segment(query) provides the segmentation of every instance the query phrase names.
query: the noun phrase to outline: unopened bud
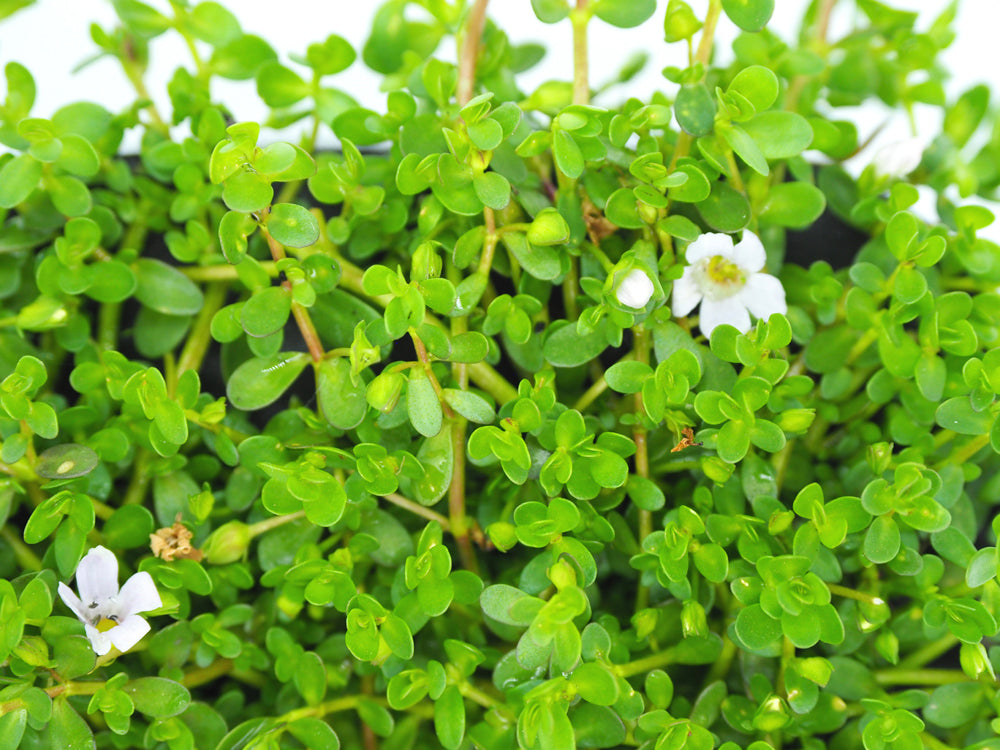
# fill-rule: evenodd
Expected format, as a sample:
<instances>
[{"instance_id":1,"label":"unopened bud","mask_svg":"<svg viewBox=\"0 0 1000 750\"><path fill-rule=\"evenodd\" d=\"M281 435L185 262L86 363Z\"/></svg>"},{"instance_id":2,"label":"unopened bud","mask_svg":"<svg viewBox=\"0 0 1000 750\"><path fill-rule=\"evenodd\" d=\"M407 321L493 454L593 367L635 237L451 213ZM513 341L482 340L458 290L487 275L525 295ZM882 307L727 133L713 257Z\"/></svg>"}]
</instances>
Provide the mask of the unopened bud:
<instances>
[{"instance_id":1,"label":"unopened bud","mask_svg":"<svg viewBox=\"0 0 1000 750\"><path fill-rule=\"evenodd\" d=\"M794 434L805 432L810 426L815 418L815 410L802 408L796 409L788 409L776 415L774 421L784 432Z\"/></svg>"},{"instance_id":2,"label":"unopened bud","mask_svg":"<svg viewBox=\"0 0 1000 750\"><path fill-rule=\"evenodd\" d=\"M245 524L238 521L231 521L218 528L210 535L202 549L206 561L215 564L225 564L234 562L240 559L245 555L251 539L250 528Z\"/></svg>"},{"instance_id":3,"label":"unopened bud","mask_svg":"<svg viewBox=\"0 0 1000 750\"><path fill-rule=\"evenodd\" d=\"M516 530L513 524L505 522L497 522L487 526L486 533L490 540L500 552L505 552L513 547L517 542Z\"/></svg>"},{"instance_id":4,"label":"unopened bud","mask_svg":"<svg viewBox=\"0 0 1000 750\"><path fill-rule=\"evenodd\" d=\"M628 307L640 310L644 308L652 297L655 290L653 283L646 272L634 267L618 284L615 290L615 296L620 303Z\"/></svg>"},{"instance_id":5,"label":"unopened bud","mask_svg":"<svg viewBox=\"0 0 1000 750\"><path fill-rule=\"evenodd\" d=\"M892 178L902 178L918 167L923 155L924 145L922 139L912 137L890 143L882 147L875 153L872 163L875 170L880 176Z\"/></svg>"},{"instance_id":6,"label":"unopened bud","mask_svg":"<svg viewBox=\"0 0 1000 750\"><path fill-rule=\"evenodd\" d=\"M366 399L369 405L380 412L385 413L392 411L399 399L405 379L400 372L383 372L374 378L368 385L366 391Z\"/></svg>"},{"instance_id":7,"label":"unopened bud","mask_svg":"<svg viewBox=\"0 0 1000 750\"><path fill-rule=\"evenodd\" d=\"M709 634L706 615L704 608L699 602L692 600L686 600L682 607L681 617L682 631L685 638L703 636Z\"/></svg>"},{"instance_id":8,"label":"unopened bud","mask_svg":"<svg viewBox=\"0 0 1000 750\"><path fill-rule=\"evenodd\" d=\"M993 666L982 643L962 643L960 651L960 663L963 671L970 679L977 680L984 675L988 675L990 679L995 681L996 677Z\"/></svg>"}]
</instances>

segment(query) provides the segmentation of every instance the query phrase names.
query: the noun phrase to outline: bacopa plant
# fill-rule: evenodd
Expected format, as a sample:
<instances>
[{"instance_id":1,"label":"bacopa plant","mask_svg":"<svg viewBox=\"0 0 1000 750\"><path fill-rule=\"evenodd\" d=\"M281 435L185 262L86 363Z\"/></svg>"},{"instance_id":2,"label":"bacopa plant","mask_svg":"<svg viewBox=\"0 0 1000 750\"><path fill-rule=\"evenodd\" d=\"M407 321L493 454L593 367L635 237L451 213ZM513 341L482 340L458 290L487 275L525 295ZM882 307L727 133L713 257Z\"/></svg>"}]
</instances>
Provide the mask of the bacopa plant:
<instances>
[{"instance_id":1,"label":"bacopa plant","mask_svg":"<svg viewBox=\"0 0 1000 750\"><path fill-rule=\"evenodd\" d=\"M982 234L995 217L966 198L996 196L1000 180L1000 123L987 85L947 94L938 54L953 41L954 4L933 19L871 0L811 2L794 40L768 30L774 0L708 0L704 15L680 0L531 0L541 37L562 29L573 35L572 80L522 85L545 49L513 42L488 16L487 0L388 0L361 51L334 33L283 59L218 2L113 0L117 25L90 28L98 56L117 59L137 98L121 112L87 101L36 114L33 75L18 62L7 62L0 137L0 747L235 750L255 748L772 750L1000 748L998 531L1000 492L1000 247ZM629 99L619 91L658 51L646 50L616 73L606 64L616 53L587 46L590 23L629 28L655 23L688 62L664 69L660 90ZM874 151L849 116L864 101L910 113L914 136ZM180 35L190 53L152 99L145 82L152 39ZM256 123L216 98L219 80L254 86L269 115ZM384 108L364 109L343 89L361 64L383 75ZM716 29L736 26L732 50L713 54ZM124 134L137 135L138 153L122 152ZM316 148L318 136L336 136L337 149ZM1 17L31 2L0 2Z\"/></svg>"}]
</instances>

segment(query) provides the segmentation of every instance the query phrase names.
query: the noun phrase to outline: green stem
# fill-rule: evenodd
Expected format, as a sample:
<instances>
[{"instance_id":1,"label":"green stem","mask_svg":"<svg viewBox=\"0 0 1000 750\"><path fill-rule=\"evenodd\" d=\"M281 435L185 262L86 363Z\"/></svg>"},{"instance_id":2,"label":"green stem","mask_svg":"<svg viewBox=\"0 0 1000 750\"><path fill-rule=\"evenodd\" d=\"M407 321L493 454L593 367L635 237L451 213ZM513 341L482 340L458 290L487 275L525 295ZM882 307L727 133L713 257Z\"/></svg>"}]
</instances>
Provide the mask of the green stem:
<instances>
[{"instance_id":1,"label":"green stem","mask_svg":"<svg viewBox=\"0 0 1000 750\"><path fill-rule=\"evenodd\" d=\"M197 282L216 282L235 281L239 279L237 267L227 264L208 266L187 266L179 268L190 280ZM274 261L259 261L258 266L271 278L278 278L279 272Z\"/></svg>"},{"instance_id":2,"label":"green stem","mask_svg":"<svg viewBox=\"0 0 1000 750\"><path fill-rule=\"evenodd\" d=\"M960 466L968 461L978 452L990 444L990 434L984 434L976 436L954 450L946 457L934 465L936 469L951 465Z\"/></svg>"},{"instance_id":3,"label":"green stem","mask_svg":"<svg viewBox=\"0 0 1000 750\"><path fill-rule=\"evenodd\" d=\"M590 103L588 44L587 27L591 15L588 7L588 0L577 0L575 10L571 12L571 19L573 31L573 92L572 99L573 103L586 105Z\"/></svg>"},{"instance_id":4,"label":"green stem","mask_svg":"<svg viewBox=\"0 0 1000 750\"><path fill-rule=\"evenodd\" d=\"M626 678L637 675L646 673L654 669L664 667L674 663L675 659L674 651L671 647L667 649L633 661L623 664L612 666L612 671L619 676Z\"/></svg>"},{"instance_id":5,"label":"green stem","mask_svg":"<svg viewBox=\"0 0 1000 750\"><path fill-rule=\"evenodd\" d=\"M149 472L149 466L151 455L144 447L136 447L133 471L131 479L122 502L124 505L142 503L145 497L146 491L152 478Z\"/></svg>"},{"instance_id":6,"label":"green stem","mask_svg":"<svg viewBox=\"0 0 1000 750\"><path fill-rule=\"evenodd\" d=\"M293 299L291 306L291 311L305 342L313 362L318 363L323 361L325 353L317 331L306 308ZM266 225L261 225L261 231L268 244L273 260L277 262L287 257L284 247L267 231ZM292 286L291 281L282 281L282 286L292 295Z\"/></svg>"},{"instance_id":7,"label":"green stem","mask_svg":"<svg viewBox=\"0 0 1000 750\"><path fill-rule=\"evenodd\" d=\"M178 376L187 370L198 371L212 340L210 327L211 321L215 314L222 306L225 301L228 285L220 282L215 282L208 285L205 291L203 304L194 321L191 332L177 361L177 370Z\"/></svg>"},{"instance_id":8,"label":"green stem","mask_svg":"<svg viewBox=\"0 0 1000 750\"><path fill-rule=\"evenodd\" d=\"M439 523L445 532L451 533L451 524L448 518L430 509L396 493L391 493L380 497L385 500L397 506L424 518Z\"/></svg>"},{"instance_id":9,"label":"green stem","mask_svg":"<svg viewBox=\"0 0 1000 750\"><path fill-rule=\"evenodd\" d=\"M140 99L144 99L149 103L144 106L151 118L153 127L168 139L170 134L169 128L160 114L145 85L141 71L127 49L125 55L119 58L126 75ZM130 42L126 40L125 44L129 46Z\"/></svg>"},{"instance_id":10,"label":"green stem","mask_svg":"<svg viewBox=\"0 0 1000 750\"><path fill-rule=\"evenodd\" d=\"M475 84L476 63L478 58L479 44L485 24L486 10L489 0L476 0L469 12L465 25L459 55L458 80L456 97L459 105L464 106L473 96Z\"/></svg>"},{"instance_id":11,"label":"green stem","mask_svg":"<svg viewBox=\"0 0 1000 750\"><path fill-rule=\"evenodd\" d=\"M837 584L827 583L827 587L831 594L878 606L886 603L881 597L873 594L869 594L845 587Z\"/></svg>"},{"instance_id":12,"label":"green stem","mask_svg":"<svg viewBox=\"0 0 1000 750\"><path fill-rule=\"evenodd\" d=\"M305 517L307 513L303 510L271 518L252 524L247 529L251 539L273 529Z\"/></svg>"},{"instance_id":13,"label":"green stem","mask_svg":"<svg viewBox=\"0 0 1000 750\"><path fill-rule=\"evenodd\" d=\"M949 651L959 644L958 639L950 633L916 650L901 660L897 667L901 669L911 669L921 667Z\"/></svg>"},{"instance_id":14,"label":"green stem","mask_svg":"<svg viewBox=\"0 0 1000 750\"><path fill-rule=\"evenodd\" d=\"M636 446L635 463L636 474L640 477L648 479L650 474L647 437L648 433L644 422L645 414L642 392L638 391L634 394L635 416L636 420L633 429L633 438ZM649 362L650 348L649 333L641 323L633 327L634 340L633 349L635 360L648 366ZM644 539L651 534L653 529L652 512L641 508L638 512L638 530L637 541L641 545ZM640 584L637 594L636 611L646 608L649 601L649 588Z\"/></svg>"},{"instance_id":15,"label":"green stem","mask_svg":"<svg viewBox=\"0 0 1000 750\"><path fill-rule=\"evenodd\" d=\"M574 409L582 412L596 399L607 390L608 386L606 379L602 376L593 383L580 397L573 406Z\"/></svg>"},{"instance_id":16,"label":"green stem","mask_svg":"<svg viewBox=\"0 0 1000 750\"><path fill-rule=\"evenodd\" d=\"M877 683L884 686L905 685L932 685L939 686L958 682L969 681L968 676L961 670L935 669L904 669L892 668L873 672Z\"/></svg>"},{"instance_id":17,"label":"green stem","mask_svg":"<svg viewBox=\"0 0 1000 750\"><path fill-rule=\"evenodd\" d=\"M41 570L44 566L41 558L33 552L29 546L22 541L9 525L3 525L0 529L0 537L12 548L19 567L26 570Z\"/></svg>"}]
</instances>

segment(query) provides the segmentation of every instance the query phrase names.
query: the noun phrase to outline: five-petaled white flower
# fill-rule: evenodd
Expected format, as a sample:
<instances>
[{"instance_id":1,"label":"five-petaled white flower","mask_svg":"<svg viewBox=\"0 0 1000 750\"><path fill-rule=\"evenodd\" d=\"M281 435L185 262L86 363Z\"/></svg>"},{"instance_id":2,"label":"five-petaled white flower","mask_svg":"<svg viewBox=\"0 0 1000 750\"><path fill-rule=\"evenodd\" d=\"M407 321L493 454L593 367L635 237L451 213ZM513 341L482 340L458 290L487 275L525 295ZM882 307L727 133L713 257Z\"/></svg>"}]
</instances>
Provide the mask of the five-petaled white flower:
<instances>
[{"instance_id":1,"label":"five-petaled white flower","mask_svg":"<svg viewBox=\"0 0 1000 750\"><path fill-rule=\"evenodd\" d=\"M876 173L882 176L892 178L902 178L914 170L920 163L923 155L924 143L922 139L915 137L905 139L889 143L881 147L873 156L872 163Z\"/></svg>"},{"instance_id":2,"label":"five-petaled white flower","mask_svg":"<svg viewBox=\"0 0 1000 750\"><path fill-rule=\"evenodd\" d=\"M129 651L150 629L150 625L138 613L154 610L162 607L162 601L149 572L140 572L130 577L120 589L118 585L118 562L114 554L102 546L97 546L89 551L79 564L75 575L80 598L66 585L60 582L58 590L61 598L84 624L87 636L96 654L101 655L107 654L113 645L121 652Z\"/></svg>"},{"instance_id":3,"label":"five-petaled white flower","mask_svg":"<svg viewBox=\"0 0 1000 750\"><path fill-rule=\"evenodd\" d=\"M745 334L751 328L750 313L759 318L768 318L771 314L787 312L784 290L778 278L762 272L766 259L764 247L757 236L748 230L744 230L742 240L734 245L732 237L721 233L705 233L688 246L686 256L688 264L681 278L674 282L672 294L672 312L677 317L688 315L700 302L699 327L705 336L710 337L713 329L722 324L730 324Z\"/></svg>"},{"instance_id":4,"label":"five-petaled white flower","mask_svg":"<svg viewBox=\"0 0 1000 750\"><path fill-rule=\"evenodd\" d=\"M620 303L628 307L640 310L644 308L654 294L655 289L652 281L646 272L634 267L619 283L615 290L615 296Z\"/></svg>"}]
</instances>

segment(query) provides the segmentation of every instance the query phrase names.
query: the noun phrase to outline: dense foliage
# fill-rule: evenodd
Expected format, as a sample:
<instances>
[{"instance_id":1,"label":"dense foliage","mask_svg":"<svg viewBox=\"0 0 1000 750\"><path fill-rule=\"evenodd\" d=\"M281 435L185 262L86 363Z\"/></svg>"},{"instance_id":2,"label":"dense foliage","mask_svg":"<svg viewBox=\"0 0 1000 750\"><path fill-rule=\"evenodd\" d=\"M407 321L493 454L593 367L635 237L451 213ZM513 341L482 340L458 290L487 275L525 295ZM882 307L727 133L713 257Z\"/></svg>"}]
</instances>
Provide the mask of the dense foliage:
<instances>
[{"instance_id":1,"label":"dense foliage","mask_svg":"<svg viewBox=\"0 0 1000 750\"><path fill-rule=\"evenodd\" d=\"M794 41L768 31L774 0L710 0L703 16L680 0L530 0L539 22L573 29L573 78L524 91L518 81L545 50L514 42L486 16L487 0L388 0L361 51L334 33L284 60L217 2L113 0L119 25L91 30L99 55L118 59L138 98L121 113L83 101L37 117L30 71L10 61L0 119L0 691L0 747L505 749L999 748L997 524L991 524L1000 491L1000 246L977 235L994 217L961 197L994 195L1000 181L1000 134L985 85L948 98L937 54L951 43L954 8L931 20L870 0L814 0ZM687 49L688 65L665 68L661 91L622 101L617 86L635 76L648 54L590 83L587 24L663 24L666 42ZM872 155L846 109L870 100L912 114L917 137ZM152 103L144 81L152 40L180 34L192 54L169 78L169 109ZM823 218L851 225L862 239L835 268L810 243L786 264L797 234ZM271 111L265 123L247 122L212 93L217 80L248 81ZM339 87L362 63L384 76L385 109L366 110ZM712 55L719 24L741 29L731 53ZM854 13L848 34L830 39L833 11ZM925 184L940 218L912 211ZM334 153L315 149L317 134L333 131L342 146ZM120 153L125 131L142 133L137 157ZM859 152L868 166L851 174L841 162ZM928 132L926 115L944 112L941 132ZM292 144L268 133L300 126ZM0 17L27 3L6 0Z\"/></svg>"}]
</instances>

